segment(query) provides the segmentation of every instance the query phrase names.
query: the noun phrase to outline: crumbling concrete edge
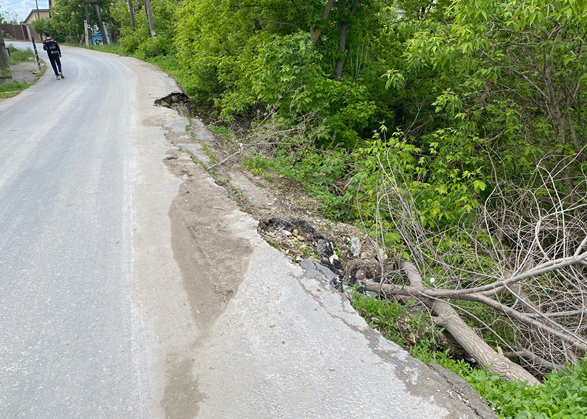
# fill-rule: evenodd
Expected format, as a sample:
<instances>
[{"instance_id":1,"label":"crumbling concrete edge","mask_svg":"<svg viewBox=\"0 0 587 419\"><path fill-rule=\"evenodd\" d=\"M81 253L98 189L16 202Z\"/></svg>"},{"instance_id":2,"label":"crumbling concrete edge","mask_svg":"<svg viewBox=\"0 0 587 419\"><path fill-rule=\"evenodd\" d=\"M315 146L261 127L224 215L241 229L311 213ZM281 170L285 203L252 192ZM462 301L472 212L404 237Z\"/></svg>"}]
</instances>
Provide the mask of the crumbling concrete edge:
<instances>
[{"instance_id":1,"label":"crumbling concrete edge","mask_svg":"<svg viewBox=\"0 0 587 419\"><path fill-rule=\"evenodd\" d=\"M498 419L497 414L493 411L468 382L453 372L434 362L427 365L444 379L458 395L464 403L468 405L477 415L483 419Z\"/></svg>"},{"instance_id":2,"label":"crumbling concrete edge","mask_svg":"<svg viewBox=\"0 0 587 419\"><path fill-rule=\"evenodd\" d=\"M447 384L455 395L477 415L480 419L498 419L497 415L487 404L470 384L465 380L453 372L448 370L436 363L426 364L434 372L441 377ZM306 273L325 282L332 283L332 280L337 276L327 268L321 265L315 260L304 259L299 265Z\"/></svg>"}]
</instances>

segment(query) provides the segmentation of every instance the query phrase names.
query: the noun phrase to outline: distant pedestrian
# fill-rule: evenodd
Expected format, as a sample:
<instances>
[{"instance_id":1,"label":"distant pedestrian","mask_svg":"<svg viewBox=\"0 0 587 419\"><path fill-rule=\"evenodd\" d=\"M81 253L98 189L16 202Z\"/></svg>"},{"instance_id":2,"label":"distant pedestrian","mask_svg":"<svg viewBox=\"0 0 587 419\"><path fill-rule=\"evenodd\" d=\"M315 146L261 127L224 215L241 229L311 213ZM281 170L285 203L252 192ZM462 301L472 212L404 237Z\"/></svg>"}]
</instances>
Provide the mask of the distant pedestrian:
<instances>
[{"instance_id":1,"label":"distant pedestrian","mask_svg":"<svg viewBox=\"0 0 587 419\"><path fill-rule=\"evenodd\" d=\"M45 32L44 34L46 39L43 42L43 50L47 51L50 62L55 74L57 80L64 79L60 57L62 57L60 48L57 42L53 39L49 33Z\"/></svg>"}]
</instances>

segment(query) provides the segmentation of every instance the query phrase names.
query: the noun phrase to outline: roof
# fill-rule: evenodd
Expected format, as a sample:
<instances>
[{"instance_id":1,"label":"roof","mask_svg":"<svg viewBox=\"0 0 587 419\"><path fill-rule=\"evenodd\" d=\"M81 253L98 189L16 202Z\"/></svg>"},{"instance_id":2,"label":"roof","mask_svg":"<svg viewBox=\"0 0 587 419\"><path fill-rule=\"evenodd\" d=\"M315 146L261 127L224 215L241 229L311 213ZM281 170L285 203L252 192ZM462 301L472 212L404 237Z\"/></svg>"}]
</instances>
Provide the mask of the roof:
<instances>
[{"instance_id":1,"label":"roof","mask_svg":"<svg viewBox=\"0 0 587 419\"><path fill-rule=\"evenodd\" d=\"M50 15L50 9L33 9L25 19L24 21L25 23L29 23L35 20L36 20L36 16L37 12L38 11L41 16L41 17L45 17L42 15Z\"/></svg>"}]
</instances>

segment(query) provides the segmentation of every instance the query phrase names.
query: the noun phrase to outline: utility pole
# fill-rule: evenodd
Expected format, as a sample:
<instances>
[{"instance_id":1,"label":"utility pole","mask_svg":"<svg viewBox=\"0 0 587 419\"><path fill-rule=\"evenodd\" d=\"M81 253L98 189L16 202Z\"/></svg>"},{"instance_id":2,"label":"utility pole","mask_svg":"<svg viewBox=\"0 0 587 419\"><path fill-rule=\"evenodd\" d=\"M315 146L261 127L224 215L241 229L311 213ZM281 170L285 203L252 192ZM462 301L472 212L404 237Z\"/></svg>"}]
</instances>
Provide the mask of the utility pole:
<instances>
[{"instance_id":1,"label":"utility pole","mask_svg":"<svg viewBox=\"0 0 587 419\"><path fill-rule=\"evenodd\" d=\"M89 47L91 42L90 25L89 20L89 16L88 3L84 2L85 15L84 28L85 42L87 47Z\"/></svg>"},{"instance_id":2,"label":"utility pole","mask_svg":"<svg viewBox=\"0 0 587 419\"><path fill-rule=\"evenodd\" d=\"M134 16L134 9L132 4L132 0L127 0L128 5L129 9L131 26L133 33L136 30Z\"/></svg>"},{"instance_id":3,"label":"utility pole","mask_svg":"<svg viewBox=\"0 0 587 419\"><path fill-rule=\"evenodd\" d=\"M38 73L42 72L41 71L41 64L36 45L34 38L35 37L30 37L32 38L32 42L35 55L38 67Z\"/></svg>"},{"instance_id":4,"label":"utility pole","mask_svg":"<svg viewBox=\"0 0 587 419\"><path fill-rule=\"evenodd\" d=\"M156 34L153 22L150 0L145 0L144 5L145 3L145 9L149 25L149 26L151 37L156 37Z\"/></svg>"},{"instance_id":5,"label":"utility pole","mask_svg":"<svg viewBox=\"0 0 587 419\"><path fill-rule=\"evenodd\" d=\"M98 20L99 29L102 37L103 43L105 45L109 44L107 33L104 28L104 25L101 16L99 8L98 3L99 2L95 1L95 7Z\"/></svg>"},{"instance_id":6,"label":"utility pole","mask_svg":"<svg viewBox=\"0 0 587 419\"><path fill-rule=\"evenodd\" d=\"M37 63L38 69L38 73L41 73L41 64L36 45L35 40L33 35L31 33L31 39ZM36 8L37 20L41 19L40 18L40 15L38 3L38 0L35 0ZM42 34L38 34L38 35L41 41L42 39Z\"/></svg>"}]
</instances>

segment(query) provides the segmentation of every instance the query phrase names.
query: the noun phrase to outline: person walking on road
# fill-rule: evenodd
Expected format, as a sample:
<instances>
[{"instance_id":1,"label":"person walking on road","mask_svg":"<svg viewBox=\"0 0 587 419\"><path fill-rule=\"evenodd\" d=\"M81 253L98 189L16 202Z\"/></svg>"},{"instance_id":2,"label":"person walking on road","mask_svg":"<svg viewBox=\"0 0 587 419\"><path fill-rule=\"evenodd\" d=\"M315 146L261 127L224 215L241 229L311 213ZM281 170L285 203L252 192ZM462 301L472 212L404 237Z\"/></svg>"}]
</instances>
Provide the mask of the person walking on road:
<instances>
[{"instance_id":1,"label":"person walking on road","mask_svg":"<svg viewBox=\"0 0 587 419\"><path fill-rule=\"evenodd\" d=\"M57 42L53 39L49 33L45 32L44 34L46 39L43 42L43 50L47 51L50 62L56 76L56 80L64 79L60 57L62 57L60 48Z\"/></svg>"}]
</instances>

